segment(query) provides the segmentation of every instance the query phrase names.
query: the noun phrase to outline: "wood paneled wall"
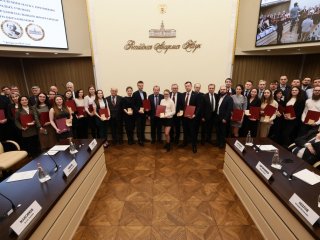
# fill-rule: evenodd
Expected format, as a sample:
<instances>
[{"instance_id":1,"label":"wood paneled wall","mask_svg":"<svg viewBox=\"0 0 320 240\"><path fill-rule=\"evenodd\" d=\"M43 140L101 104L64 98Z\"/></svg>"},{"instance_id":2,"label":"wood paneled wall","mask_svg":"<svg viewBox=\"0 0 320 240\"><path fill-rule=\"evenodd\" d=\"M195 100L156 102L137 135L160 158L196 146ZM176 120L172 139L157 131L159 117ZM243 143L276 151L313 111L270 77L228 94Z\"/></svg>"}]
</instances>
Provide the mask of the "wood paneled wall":
<instances>
[{"instance_id":1,"label":"wood paneled wall","mask_svg":"<svg viewBox=\"0 0 320 240\"><path fill-rule=\"evenodd\" d=\"M47 59L40 58L34 59L0 58L0 86L9 85L17 85L20 89L22 94L27 94L27 88L29 89L34 85L39 85L42 91L47 92L51 85L57 85L60 93L64 93L65 89L65 84L69 81L73 82L75 86L75 89L84 89L86 93L89 85L95 84L94 78L92 61L90 57L82 57L80 58L69 58Z\"/></svg>"}]
</instances>

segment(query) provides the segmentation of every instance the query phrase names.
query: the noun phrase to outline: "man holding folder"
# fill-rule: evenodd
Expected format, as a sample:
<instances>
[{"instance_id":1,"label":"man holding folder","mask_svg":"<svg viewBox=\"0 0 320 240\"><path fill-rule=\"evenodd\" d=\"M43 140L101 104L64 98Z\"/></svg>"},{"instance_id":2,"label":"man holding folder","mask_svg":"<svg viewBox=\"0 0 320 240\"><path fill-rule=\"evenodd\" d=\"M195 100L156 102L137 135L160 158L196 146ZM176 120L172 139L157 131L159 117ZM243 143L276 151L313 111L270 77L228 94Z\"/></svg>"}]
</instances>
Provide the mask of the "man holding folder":
<instances>
[{"instance_id":1,"label":"man holding folder","mask_svg":"<svg viewBox=\"0 0 320 240\"><path fill-rule=\"evenodd\" d=\"M157 140L160 144L162 140L161 134L162 136L162 130L161 119L158 117L156 115L157 106L158 106L163 98L163 94L159 94L160 90L160 87L156 85L156 86L153 87L153 94L149 95L148 99L151 104L150 103L151 108L149 114L151 129L151 144L154 144L156 141Z\"/></svg>"}]
</instances>

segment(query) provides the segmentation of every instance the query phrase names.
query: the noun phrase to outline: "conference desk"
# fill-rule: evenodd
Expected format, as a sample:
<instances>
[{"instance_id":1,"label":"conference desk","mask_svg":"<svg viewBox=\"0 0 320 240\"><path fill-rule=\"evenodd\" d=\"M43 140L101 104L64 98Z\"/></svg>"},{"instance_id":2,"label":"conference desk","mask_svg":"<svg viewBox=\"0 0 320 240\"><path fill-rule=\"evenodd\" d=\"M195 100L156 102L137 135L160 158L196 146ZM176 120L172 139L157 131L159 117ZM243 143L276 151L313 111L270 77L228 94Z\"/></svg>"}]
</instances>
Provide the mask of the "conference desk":
<instances>
[{"instance_id":1,"label":"conference desk","mask_svg":"<svg viewBox=\"0 0 320 240\"><path fill-rule=\"evenodd\" d=\"M312 226L296 209L289 201L294 192L320 216L320 209L318 206L318 196L320 193L320 183L314 185L310 185L296 178L290 179L283 174L283 170L290 174L306 168L320 175L320 171L314 168L279 145L267 138L254 139L254 143L258 145L271 144L278 148L280 159L286 159L281 171L271 167L271 163L273 152L260 151L256 152L252 147L246 146L243 152L239 151L234 145L236 140L245 145L245 139L241 138L239 139L228 139L226 147L224 166L223 171L240 199L249 213L265 239L301 239L305 240L310 239L320 239L320 229L319 220ZM267 168L273 172L272 178L268 180L255 168L259 161L264 164ZM292 162L287 160L292 158Z\"/></svg>"},{"instance_id":2,"label":"conference desk","mask_svg":"<svg viewBox=\"0 0 320 240\"><path fill-rule=\"evenodd\" d=\"M75 155L75 159L77 163L77 167L68 177L64 176L63 170L71 161L74 157L70 154L69 149L57 153L56 155L52 156L59 166L61 165L57 172L48 171L56 166L48 155L41 155L17 171L19 172L37 169L37 163L40 162L43 168L49 172L52 179L44 183L39 182L37 174L31 179L7 183L5 180L0 183L0 193L5 195L13 201L15 205L22 204L9 216L0 218L0 240L11 239L71 239L82 219L85 213L107 172L105 162L105 158L103 144L103 140L97 140L97 144L90 152L87 147L92 140L73 140L78 151ZM19 217L36 199L42 209L30 223L19 237L9 228ZM11 208L11 203L0 195L0 209L2 214ZM68 144L66 141L59 144Z\"/></svg>"}]
</instances>

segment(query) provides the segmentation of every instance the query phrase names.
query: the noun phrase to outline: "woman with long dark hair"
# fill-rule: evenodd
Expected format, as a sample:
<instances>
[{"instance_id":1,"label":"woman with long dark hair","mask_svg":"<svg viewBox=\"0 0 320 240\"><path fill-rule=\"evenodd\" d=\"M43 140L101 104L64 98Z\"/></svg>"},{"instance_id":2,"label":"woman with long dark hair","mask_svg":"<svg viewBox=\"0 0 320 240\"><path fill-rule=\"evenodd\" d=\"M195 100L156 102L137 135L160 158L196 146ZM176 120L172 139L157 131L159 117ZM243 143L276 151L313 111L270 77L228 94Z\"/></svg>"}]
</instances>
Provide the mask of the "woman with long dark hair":
<instances>
[{"instance_id":1,"label":"woman with long dark hair","mask_svg":"<svg viewBox=\"0 0 320 240\"><path fill-rule=\"evenodd\" d=\"M283 92L281 89L276 89L273 95L274 96L274 100L278 103L278 109L276 113L276 117L273 121L273 123L271 127L269 132L268 137L274 141L280 144L280 138L282 123L284 118L283 117L283 111L285 107L285 101L282 99L284 99Z\"/></svg>"},{"instance_id":2,"label":"woman with long dark hair","mask_svg":"<svg viewBox=\"0 0 320 240\"><path fill-rule=\"evenodd\" d=\"M247 98L242 94L244 89L243 85L239 84L236 87L236 92L235 94L231 96L233 100L233 110L235 110L236 109L245 111L247 108ZM242 117L241 121L231 121L232 131L233 136L235 137L239 137L239 130L241 127L243 122L243 118Z\"/></svg>"},{"instance_id":3,"label":"woman with long dark hair","mask_svg":"<svg viewBox=\"0 0 320 240\"><path fill-rule=\"evenodd\" d=\"M88 125L91 131L91 135L94 139L96 136L97 128L95 118L95 114L93 109L93 105L96 98L96 93L95 88L92 84L88 89L88 96L87 94L84 98L84 104L85 110L87 114L88 118Z\"/></svg>"},{"instance_id":4,"label":"woman with long dark hair","mask_svg":"<svg viewBox=\"0 0 320 240\"><path fill-rule=\"evenodd\" d=\"M134 144L134 137L133 139L135 124L135 117L134 106L135 108L134 100L132 96L133 91L132 87L128 86L126 89L127 96L123 97L121 103L121 108L123 111L123 117L126 131L128 142L129 146L130 145Z\"/></svg>"},{"instance_id":5,"label":"woman with long dark hair","mask_svg":"<svg viewBox=\"0 0 320 240\"><path fill-rule=\"evenodd\" d=\"M85 111L84 97L84 93L83 89L80 89L76 91L74 100L76 105L76 110L75 117L77 118L76 129L77 138L80 139L87 139L88 137L88 120L87 115Z\"/></svg>"}]
</instances>

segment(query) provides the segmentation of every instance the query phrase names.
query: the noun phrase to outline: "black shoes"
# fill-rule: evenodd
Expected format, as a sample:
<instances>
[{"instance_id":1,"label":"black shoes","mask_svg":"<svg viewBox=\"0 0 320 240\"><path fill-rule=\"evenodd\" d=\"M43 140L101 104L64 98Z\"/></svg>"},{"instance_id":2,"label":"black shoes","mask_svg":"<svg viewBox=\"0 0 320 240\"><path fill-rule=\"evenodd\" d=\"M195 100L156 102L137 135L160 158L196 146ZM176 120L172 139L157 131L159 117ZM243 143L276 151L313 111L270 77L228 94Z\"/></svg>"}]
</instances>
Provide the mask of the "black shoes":
<instances>
[{"instance_id":1,"label":"black shoes","mask_svg":"<svg viewBox=\"0 0 320 240\"><path fill-rule=\"evenodd\" d=\"M192 149L193 153L197 153L197 146L195 145L191 147L193 148Z\"/></svg>"}]
</instances>

